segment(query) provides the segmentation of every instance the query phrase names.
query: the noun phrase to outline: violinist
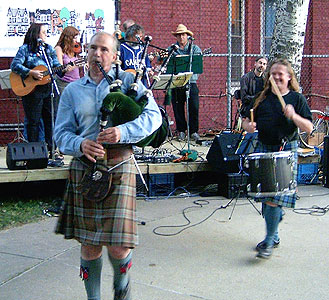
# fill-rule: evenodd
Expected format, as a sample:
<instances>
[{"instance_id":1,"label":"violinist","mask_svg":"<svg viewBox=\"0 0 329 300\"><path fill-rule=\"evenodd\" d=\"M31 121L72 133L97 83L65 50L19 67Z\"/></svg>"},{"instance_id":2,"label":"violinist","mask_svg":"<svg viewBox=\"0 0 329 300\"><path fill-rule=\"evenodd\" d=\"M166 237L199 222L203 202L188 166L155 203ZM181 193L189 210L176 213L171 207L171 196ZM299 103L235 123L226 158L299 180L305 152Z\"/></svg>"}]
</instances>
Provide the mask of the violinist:
<instances>
[{"instance_id":1,"label":"violinist","mask_svg":"<svg viewBox=\"0 0 329 300\"><path fill-rule=\"evenodd\" d=\"M62 65L66 65L70 63L74 63L75 61L79 59L79 55L81 52L81 46L78 42L79 30L72 26L68 26L64 28L64 29L60 36L60 37L55 47L55 50L59 61ZM67 65L67 72L65 72L63 77L58 77L57 83L59 90L61 94L66 86L70 83L80 78L79 67L74 65ZM54 106L58 107L58 103Z\"/></svg>"},{"instance_id":2,"label":"violinist","mask_svg":"<svg viewBox=\"0 0 329 300\"><path fill-rule=\"evenodd\" d=\"M65 88L69 83L74 81L80 78L80 74L79 67L75 65L70 65L70 63L73 63L79 59L79 55L81 52L81 46L78 42L79 30L72 26L67 26L69 27L65 27L54 49L55 49L57 56L59 62L63 65L67 65L66 72L63 72L62 77L58 76L56 77L56 81L60 94L59 96L57 95L54 100L54 120L56 119L57 111L59 103L60 96ZM64 157L56 151L53 157L58 161L62 161Z\"/></svg>"}]
</instances>

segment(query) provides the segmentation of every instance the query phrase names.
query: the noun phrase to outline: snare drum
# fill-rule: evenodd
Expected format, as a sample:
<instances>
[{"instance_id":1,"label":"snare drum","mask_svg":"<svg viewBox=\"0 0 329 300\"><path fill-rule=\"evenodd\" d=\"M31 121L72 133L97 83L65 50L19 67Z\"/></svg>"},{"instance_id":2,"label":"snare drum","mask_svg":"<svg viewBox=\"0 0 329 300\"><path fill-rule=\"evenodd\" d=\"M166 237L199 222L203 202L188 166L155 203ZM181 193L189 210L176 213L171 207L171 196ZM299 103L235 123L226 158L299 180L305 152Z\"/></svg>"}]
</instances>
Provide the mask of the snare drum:
<instances>
[{"instance_id":1,"label":"snare drum","mask_svg":"<svg viewBox=\"0 0 329 300\"><path fill-rule=\"evenodd\" d=\"M249 169L249 183L247 187L248 194L254 197L272 197L284 194L291 194L295 193L297 184L293 175L293 168L294 160L292 151L281 151L279 152L257 153L248 155L244 164L247 169Z\"/></svg>"}]
</instances>

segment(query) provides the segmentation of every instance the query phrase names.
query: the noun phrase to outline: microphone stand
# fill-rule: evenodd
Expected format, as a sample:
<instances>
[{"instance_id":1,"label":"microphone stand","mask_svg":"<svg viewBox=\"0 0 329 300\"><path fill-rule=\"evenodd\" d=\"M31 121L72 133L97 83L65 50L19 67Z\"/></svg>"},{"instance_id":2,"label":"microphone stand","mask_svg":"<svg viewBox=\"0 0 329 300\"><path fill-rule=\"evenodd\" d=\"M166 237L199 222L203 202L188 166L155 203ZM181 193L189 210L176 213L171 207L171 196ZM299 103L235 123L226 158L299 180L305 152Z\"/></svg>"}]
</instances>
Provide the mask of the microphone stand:
<instances>
[{"instance_id":1,"label":"microphone stand","mask_svg":"<svg viewBox=\"0 0 329 300\"><path fill-rule=\"evenodd\" d=\"M186 111L187 117L187 137L188 155L190 152L190 126L189 107L190 89L191 88L190 83L191 78L190 78L187 84L186 93L186 107L187 107ZM191 39L190 42L189 62L189 72L192 72L192 68L193 48L193 39Z\"/></svg>"},{"instance_id":2,"label":"microphone stand","mask_svg":"<svg viewBox=\"0 0 329 300\"><path fill-rule=\"evenodd\" d=\"M55 144L53 136L54 132L54 96L55 98L54 90L59 97L61 95L60 94L56 81L54 77L54 73L50 64L48 56L45 50L45 48L44 43L40 42L39 44L39 48L42 53L44 60L46 63L51 80L51 123L52 129L51 127L52 132L52 136L51 140L52 144L51 157L52 161L51 165L55 166L54 160Z\"/></svg>"}]
</instances>

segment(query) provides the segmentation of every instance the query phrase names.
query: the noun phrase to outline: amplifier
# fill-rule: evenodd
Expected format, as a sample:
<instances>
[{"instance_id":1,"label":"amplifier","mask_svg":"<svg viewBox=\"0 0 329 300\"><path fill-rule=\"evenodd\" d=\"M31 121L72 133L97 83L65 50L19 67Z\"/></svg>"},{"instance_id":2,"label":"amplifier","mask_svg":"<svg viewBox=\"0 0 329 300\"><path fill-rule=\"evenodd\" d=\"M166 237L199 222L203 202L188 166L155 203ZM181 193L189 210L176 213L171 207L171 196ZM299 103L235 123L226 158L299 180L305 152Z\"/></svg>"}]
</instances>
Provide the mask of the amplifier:
<instances>
[{"instance_id":1,"label":"amplifier","mask_svg":"<svg viewBox=\"0 0 329 300\"><path fill-rule=\"evenodd\" d=\"M222 173L235 172L239 172L239 155L235 154L240 138L240 134L226 133L221 134L216 136L213 141L211 146L207 154L206 158L209 163L214 170Z\"/></svg>"},{"instance_id":2,"label":"amplifier","mask_svg":"<svg viewBox=\"0 0 329 300\"><path fill-rule=\"evenodd\" d=\"M7 167L11 170L34 169L39 169L46 168L48 164L48 151L47 146L45 142L31 142L29 143L12 143L7 145L6 160Z\"/></svg>"},{"instance_id":3,"label":"amplifier","mask_svg":"<svg viewBox=\"0 0 329 300\"><path fill-rule=\"evenodd\" d=\"M224 174L217 174L218 178L218 194L227 198L230 199L237 197L246 197L247 195L247 191L248 175L244 173L228 173Z\"/></svg>"}]
</instances>

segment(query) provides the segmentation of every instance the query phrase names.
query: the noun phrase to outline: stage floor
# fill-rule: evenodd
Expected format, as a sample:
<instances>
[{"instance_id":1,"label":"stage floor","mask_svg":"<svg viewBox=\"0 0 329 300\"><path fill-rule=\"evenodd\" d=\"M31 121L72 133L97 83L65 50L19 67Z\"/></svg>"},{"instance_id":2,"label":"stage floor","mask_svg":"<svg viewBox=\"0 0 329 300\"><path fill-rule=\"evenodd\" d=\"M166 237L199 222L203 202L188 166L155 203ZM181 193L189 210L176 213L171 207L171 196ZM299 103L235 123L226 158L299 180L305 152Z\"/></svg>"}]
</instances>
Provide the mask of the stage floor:
<instances>
[{"instance_id":1,"label":"stage floor","mask_svg":"<svg viewBox=\"0 0 329 300\"><path fill-rule=\"evenodd\" d=\"M143 174L154 174L177 173L197 172L206 171L212 171L206 159L206 156L211 145L206 145L202 146L197 144L193 141L190 141L189 148L186 142L182 142L174 139L164 143L159 149L154 149L150 147L146 147L144 150L144 155L151 156L157 152L158 153L157 157L162 157L168 155L173 155L178 158L181 157L180 152L182 150L195 150L198 154L196 161L190 162L185 161L177 163L153 163L138 161L138 163ZM68 174L68 169L69 163L72 158L73 157L65 155L64 158L64 166L60 167L48 167L43 169L23 170L8 170L6 162L6 153L7 147L0 147L0 183L34 181L51 180L62 180L67 178ZM204 144L210 144L212 139L212 138L206 139ZM138 148L135 150L142 150ZM137 154L139 157L141 154Z\"/></svg>"},{"instance_id":2,"label":"stage floor","mask_svg":"<svg viewBox=\"0 0 329 300\"><path fill-rule=\"evenodd\" d=\"M203 172L212 171L211 165L207 162L206 157L214 137L204 137L202 145L198 145L195 141L190 141L190 145L184 142L172 139L163 144L160 148L154 149L150 147L146 147L144 150L144 155L149 158L155 155L158 157L174 156L178 158L182 157L179 152L182 150L192 150L196 151L198 155L196 161L183 161L176 163L153 163L137 160L142 173L148 175L157 174ZM0 183L36 181L51 180L63 180L67 178L69 164L72 157L65 155L64 158L64 166L60 167L48 167L43 169L23 170L8 170L6 163L6 147L0 147ZM319 155L313 154L311 149L303 149L299 148L299 154L298 163L315 163L319 162ZM136 148L136 157L143 155L138 153L137 152L142 148Z\"/></svg>"}]
</instances>

